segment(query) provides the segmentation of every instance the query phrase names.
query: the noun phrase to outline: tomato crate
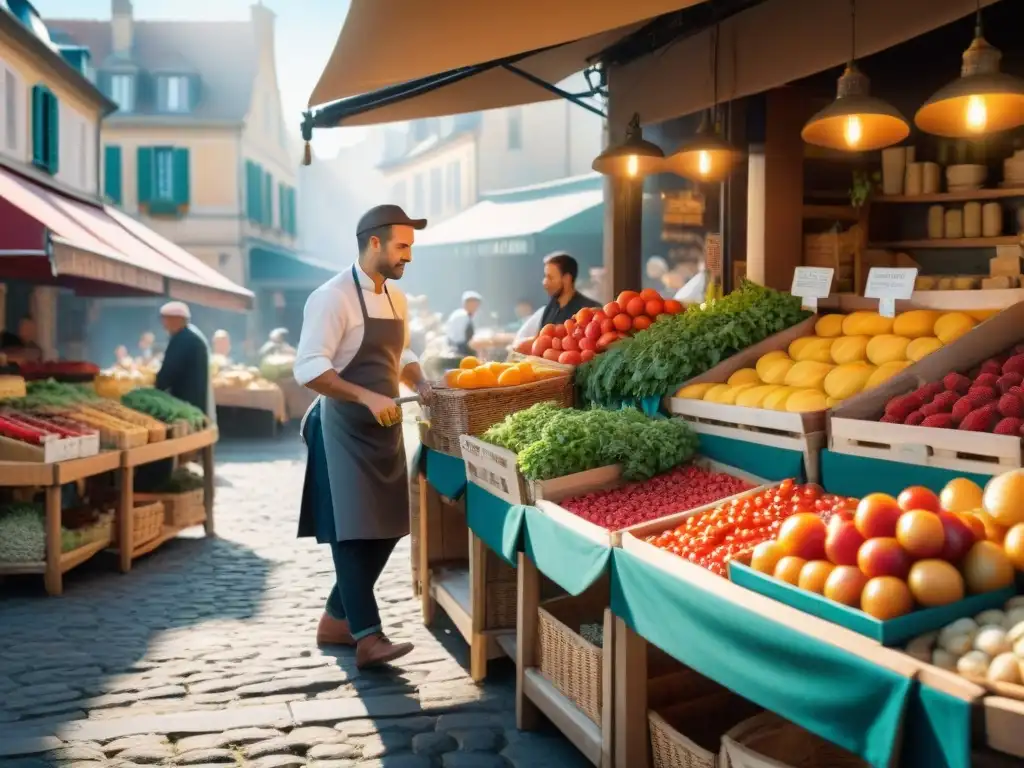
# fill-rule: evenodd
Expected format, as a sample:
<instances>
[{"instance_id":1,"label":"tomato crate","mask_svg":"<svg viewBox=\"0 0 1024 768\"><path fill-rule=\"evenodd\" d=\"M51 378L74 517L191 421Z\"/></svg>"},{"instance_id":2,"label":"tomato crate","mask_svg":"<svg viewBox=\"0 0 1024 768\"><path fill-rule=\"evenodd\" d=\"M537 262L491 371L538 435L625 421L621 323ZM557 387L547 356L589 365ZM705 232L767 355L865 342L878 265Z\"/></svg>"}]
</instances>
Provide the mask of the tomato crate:
<instances>
[{"instance_id":1,"label":"tomato crate","mask_svg":"<svg viewBox=\"0 0 1024 768\"><path fill-rule=\"evenodd\" d=\"M565 527L595 541L618 548L625 533L646 530L653 525L660 531L677 525L688 517L716 506L763 490L769 485L768 481L739 469L698 456L689 464L709 472L724 473L749 483L751 487L738 493L689 509L680 501L680 509L667 516L645 521L617 530L610 530L585 519L562 506L560 502L574 497L599 491L615 489L628 484L620 476L606 477L603 483L587 483L583 475L564 478L564 482L556 488L547 490L543 497L537 499L535 504L540 511Z\"/></svg>"}]
</instances>

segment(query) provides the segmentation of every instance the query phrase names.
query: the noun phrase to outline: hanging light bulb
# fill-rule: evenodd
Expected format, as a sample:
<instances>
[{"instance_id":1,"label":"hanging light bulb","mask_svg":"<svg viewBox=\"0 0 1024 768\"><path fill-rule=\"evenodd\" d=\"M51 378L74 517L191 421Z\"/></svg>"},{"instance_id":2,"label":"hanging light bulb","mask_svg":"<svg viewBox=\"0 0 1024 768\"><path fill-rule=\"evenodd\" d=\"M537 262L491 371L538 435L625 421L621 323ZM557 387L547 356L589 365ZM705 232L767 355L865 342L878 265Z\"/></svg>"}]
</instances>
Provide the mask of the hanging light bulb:
<instances>
[{"instance_id":1,"label":"hanging light bulb","mask_svg":"<svg viewBox=\"0 0 1024 768\"><path fill-rule=\"evenodd\" d=\"M936 92L916 113L915 122L919 129L931 134L951 138L972 138L985 134L1003 131L1024 125L1024 80L1000 71L1001 52L989 44L983 35L979 2L974 40L962 56L961 77Z\"/></svg>"},{"instance_id":2,"label":"hanging light bulb","mask_svg":"<svg viewBox=\"0 0 1024 768\"><path fill-rule=\"evenodd\" d=\"M725 179L744 155L725 140L711 124L709 113L705 113L699 128L693 138L685 142L665 161L666 169L691 180L703 182L715 182Z\"/></svg>"},{"instance_id":3,"label":"hanging light bulb","mask_svg":"<svg viewBox=\"0 0 1024 768\"><path fill-rule=\"evenodd\" d=\"M638 115L634 115L628 126L624 142L616 146L610 146L593 161L592 168L601 174L635 179L660 171L664 158L664 153L658 146L643 139Z\"/></svg>"},{"instance_id":4,"label":"hanging light bulb","mask_svg":"<svg viewBox=\"0 0 1024 768\"><path fill-rule=\"evenodd\" d=\"M807 144L843 151L869 151L888 147L905 139L910 133L909 124L899 111L883 100L870 96L870 81L854 64L856 49L855 0L851 0L852 39L851 48L851 60L837 84L837 97L830 105L813 116L803 128L800 136Z\"/></svg>"}]
</instances>

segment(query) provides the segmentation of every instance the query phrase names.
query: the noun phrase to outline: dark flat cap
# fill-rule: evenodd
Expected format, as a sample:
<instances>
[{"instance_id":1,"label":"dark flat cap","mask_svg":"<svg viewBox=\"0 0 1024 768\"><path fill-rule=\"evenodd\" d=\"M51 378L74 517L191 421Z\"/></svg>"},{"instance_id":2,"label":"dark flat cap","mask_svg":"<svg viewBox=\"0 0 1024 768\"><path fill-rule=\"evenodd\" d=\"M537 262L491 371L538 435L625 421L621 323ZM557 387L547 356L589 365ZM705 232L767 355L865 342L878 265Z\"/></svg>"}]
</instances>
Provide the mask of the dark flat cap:
<instances>
[{"instance_id":1,"label":"dark flat cap","mask_svg":"<svg viewBox=\"0 0 1024 768\"><path fill-rule=\"evenodd\" d=\"M357 236L367 231L387 226L400 225L409 226L417 230L423 230L427 225L427 219L411 219L400 206L389 204L373 207L361 217L357 225Z\"/></svg>"}]
</instances>

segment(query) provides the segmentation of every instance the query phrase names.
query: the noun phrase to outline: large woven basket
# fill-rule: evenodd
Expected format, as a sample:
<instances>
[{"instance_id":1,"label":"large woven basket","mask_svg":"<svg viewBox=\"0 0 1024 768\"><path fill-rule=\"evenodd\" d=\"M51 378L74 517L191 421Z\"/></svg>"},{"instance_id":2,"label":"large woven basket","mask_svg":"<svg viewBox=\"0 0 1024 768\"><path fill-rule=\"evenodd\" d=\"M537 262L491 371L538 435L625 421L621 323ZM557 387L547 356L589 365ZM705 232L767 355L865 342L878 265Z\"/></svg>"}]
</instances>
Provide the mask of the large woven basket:
<instances>
[{"instance_id":1,"label":"large woven basket","mask_svg":"<svg viewBox=\"0 0 1024 768\"><path fill-rule=\"evenodd\" d=\"M162 502L164 509L164 521L168 527L177 528L182 528L200 524L204 522L206 517L204 492L202 488L181 493L135 493L135 501L146 502Z\"/></svg>"},{"instance_id":2,"label":"large woven basket","mask_svg":"<svg viewBox=\"0 0 1024 768\"><path fill-rule=\"evenodd\" d=\"M868 768L868 764L856 756L771 713L762 713L740 723L723 736L718 768L838 768Z\"/></svg>"},{"instance_id":3,"label":"large woven basket","mask_svg":"<svg viewBox=\"0 0 1024 768\"><path fill-rule=\"evenodd\" d=\"M740 722L759 711L756 706L724 689L720 689L716 692L703 695L671 706L648 712L653 762L653 768L716 768L722 737Z\"/></svg>"},{"instance_id":4,"label":"large woven basket","mask_svg":"<svg viewBox=\"0 0 1024 768\"><path fill-rule=\"evenodd\" d=\"M587 599L568 596L548 601L538 608L538 657L541 674L596 724L601 724L603 679L603 649L585 640L578 631L583 623L602 623L603 611L595 609Z\"/></svg>"},{"instance_id":5,"label":"large woven basket","mask_svg":"<svg viewBox=\"0 0 1024 768\"><path fill-rule=\"evenodd\" d=\"M488 549L486 597L486 628L492 630L516 628L517 620L517 574L515 569L493 552Z\"/></svg>"},{"instance_id":6,"label":"large woven basket","mask_svg":"<svg viewBox=\"0 0 1024 768\"><path fill-rule=\"evenodd\" d=\"M449 455L461 458L460 435L478 436L510 414L527 408L539 402L552 401L569 408L573 405L574 390L571 376L559 376L517 386L476 389L463 389L440 387L434 388L430 409L430 440L434 449Z\"/></svg>"},{"instance_id":7,"label":"large woven basket","mask_svg":"<svg viewBox=\"0 0 1024 768\"><path fill-rule=\"evenodd\" d=\"M163 503L159 501L145 501L138 498L140 494L136 494L135 499L136 503L132 510L131 516L132 536L132 544L133 548L147 543L159 537L163 532L165 511ZM118 530L115 525L112 532L112 540L114 544L119 544Z\"/></svg>"}]
</instances>

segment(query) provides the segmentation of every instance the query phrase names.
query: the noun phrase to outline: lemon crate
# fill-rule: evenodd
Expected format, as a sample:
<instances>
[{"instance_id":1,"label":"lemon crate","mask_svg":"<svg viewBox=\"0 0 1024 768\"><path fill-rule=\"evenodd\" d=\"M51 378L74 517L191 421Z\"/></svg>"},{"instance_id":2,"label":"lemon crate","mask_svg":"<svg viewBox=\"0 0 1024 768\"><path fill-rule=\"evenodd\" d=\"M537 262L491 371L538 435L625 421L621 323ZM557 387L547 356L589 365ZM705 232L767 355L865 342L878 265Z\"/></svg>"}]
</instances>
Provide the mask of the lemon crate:
<instances>
[{"instance_id":1,"label":"lemon crate","mask_svg":"<svg viewBox=\"0 0 1024 768\"><path fill-rule=\"evenodd\" d=\"M792 413L670 397L666 406L671 413L688 421L697 433L752 442L800 452L804 457L805 470L808 482L817 482L820 476L818 452L826 445L826 411ZM724 382L739 369L754 367L757 360L770 352L785 351L794 340L803 336L813 335L816 317L811 317L799 324L772 336L729 358L705 373L687 382L686 385Z\"/></svg>"},{"instance_id":2,"label":"lemon crate","mask_svg":"<svg viewBox=\"0 0 1024 768\"><path fill-rule=\"evenodd\" d=\"M927 383L938 382L949 373L969 370L1024 340L1024 303L1019 303L1001 312L949 344L937 350L882 384L843 403L831 413L828 424L829 448L836 453L928 466L959 472L993 474L1024 466L1021 437L1015 436L879 422L886 405L893 398L913 391Z\"/></svg>"}]
</instances>

